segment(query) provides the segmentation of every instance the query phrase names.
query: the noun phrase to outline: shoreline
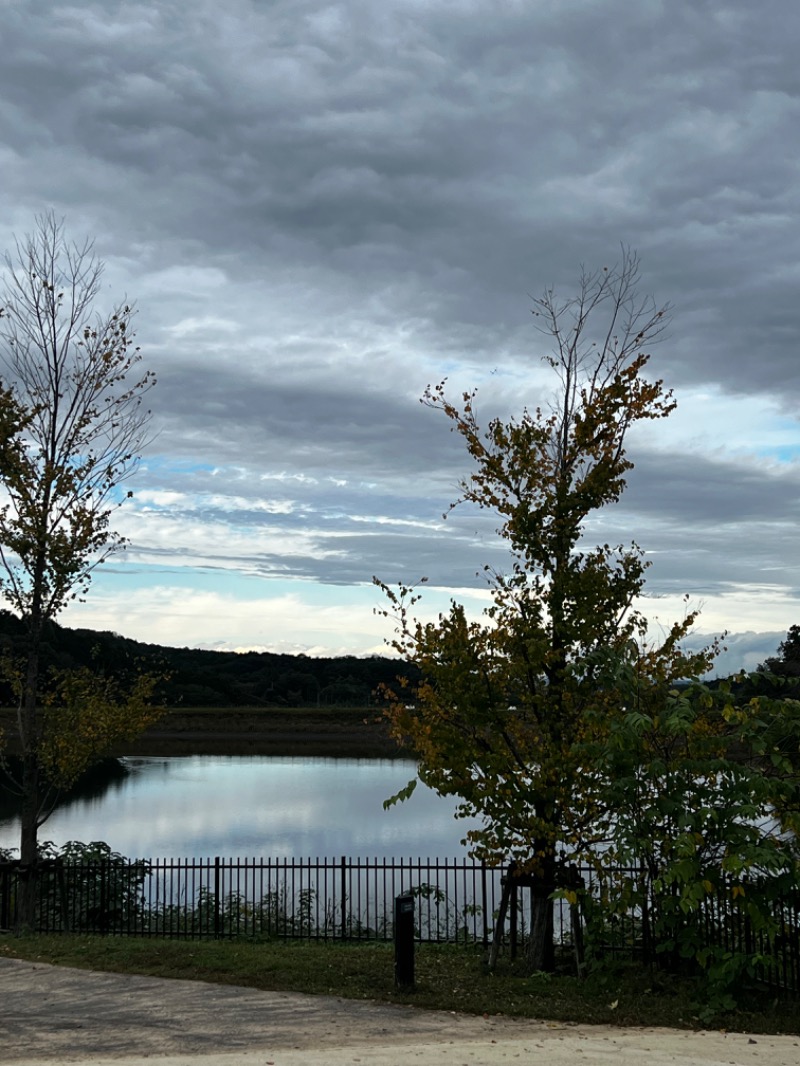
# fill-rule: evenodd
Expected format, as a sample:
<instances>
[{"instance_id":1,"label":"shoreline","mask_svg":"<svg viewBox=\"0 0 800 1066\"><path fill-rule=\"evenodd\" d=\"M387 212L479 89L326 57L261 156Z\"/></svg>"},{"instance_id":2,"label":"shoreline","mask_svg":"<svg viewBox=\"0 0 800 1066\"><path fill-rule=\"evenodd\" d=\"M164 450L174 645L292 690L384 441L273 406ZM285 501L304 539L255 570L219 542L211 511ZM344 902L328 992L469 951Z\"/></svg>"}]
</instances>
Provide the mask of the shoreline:
<instances>
[{"instance_id":1,"label":"shoreline","mask_svg":"<svg viewBox=\"0 0 800 1066\"><path fill-rule=\"evenodd\" d=\"M396 759L413 759L413 753L392 739L376 708L235 708L168 708L162 718L134 741L117 745L104 754L114 759L124 756L255 755ZM0 728L4 733L8 753L17 754L15 714L6 710L0 713Z\"/></svg>"}]
</instances>

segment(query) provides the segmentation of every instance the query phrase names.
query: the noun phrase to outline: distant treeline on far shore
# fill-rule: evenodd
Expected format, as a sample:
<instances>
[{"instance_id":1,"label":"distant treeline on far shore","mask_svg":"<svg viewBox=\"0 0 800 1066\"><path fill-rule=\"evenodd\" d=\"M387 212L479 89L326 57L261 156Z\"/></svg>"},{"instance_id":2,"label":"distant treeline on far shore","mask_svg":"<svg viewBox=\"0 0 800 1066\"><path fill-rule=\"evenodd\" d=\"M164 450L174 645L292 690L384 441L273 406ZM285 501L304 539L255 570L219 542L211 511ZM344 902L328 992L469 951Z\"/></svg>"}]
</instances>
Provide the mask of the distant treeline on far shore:
<instances>
[{"instance_id":1,"label":"distant treeline on far shore","mask_svg":"<svg viewBox=\"0 0 800 1066\"><path fill-rule=\"evenodd\" d=\"M66 628L51 621L45 625L42 658L43 671L70 669L83 666L111 676L130 676L139 671L163 675L155 699L168 706L203 707L226 707L371 706L380 701L375 692L381 684L393 684L399 675L414 676L415 668L396 659L380 656L361 657L349 656L325 658L265 652L236 652L167 647L135 641L110 632ZM8 611L0 610L0 651L5 659L22 658L26 633L20 621ZM10 686L3 676L0 680L0 706L11 706L15 701Z\"/></svg>"}]
</instances>

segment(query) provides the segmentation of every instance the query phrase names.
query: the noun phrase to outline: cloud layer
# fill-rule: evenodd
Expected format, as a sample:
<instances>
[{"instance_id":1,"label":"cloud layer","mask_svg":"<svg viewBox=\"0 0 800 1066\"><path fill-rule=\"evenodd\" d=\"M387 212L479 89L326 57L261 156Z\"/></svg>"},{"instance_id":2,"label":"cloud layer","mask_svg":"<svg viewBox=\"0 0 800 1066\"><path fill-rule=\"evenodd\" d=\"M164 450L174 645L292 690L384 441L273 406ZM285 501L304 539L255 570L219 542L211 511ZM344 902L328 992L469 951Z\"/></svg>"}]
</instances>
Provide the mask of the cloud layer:
<instances>
[{"instance_id":1,"label":"cloud layer","mask_svg":"<svg viewBox=\"0 0 800 1066\"><path fill-rule=\"evenodd\" d=\"M541 402L550 388L540 363L544 341L531 324L531 298L551 284L569 295L580 271L614 261L622 243L639 249L644 289L675 308L670 335L653 353L654 370L675 390L679 412L631 440L636 469L622 505L598 521L603 540L635 538L653 559L648 588L666 614L685 594L705 603L704 628L733 630L742 661L797 620L797 550L800 237L798 18L793 0L769 0L768 9L734 0L494 2L435 0L232 2L80 2L70 5L1 1L4 62L0 66L0 247L32 228L34 214L53 207L76 237L93 236L105 262L109 301L126 293L137 300L139 341L160 382L153 400L158 433L135 484L136 498L121 520L133 548L65 620L112 628L146 639L225 646L281 644L362 652L380 646L381 623L371 615L373 572L390 581L426 575L438 589L480 589L482 563L497 558L491 521L464 514L441 518L469 461L440 418L417 402L426 384L449 376L453 390L480 385L480 409L487 417ZM339 629L301 636L314 609L339 611Z\"/></svg>"}]
</instances>

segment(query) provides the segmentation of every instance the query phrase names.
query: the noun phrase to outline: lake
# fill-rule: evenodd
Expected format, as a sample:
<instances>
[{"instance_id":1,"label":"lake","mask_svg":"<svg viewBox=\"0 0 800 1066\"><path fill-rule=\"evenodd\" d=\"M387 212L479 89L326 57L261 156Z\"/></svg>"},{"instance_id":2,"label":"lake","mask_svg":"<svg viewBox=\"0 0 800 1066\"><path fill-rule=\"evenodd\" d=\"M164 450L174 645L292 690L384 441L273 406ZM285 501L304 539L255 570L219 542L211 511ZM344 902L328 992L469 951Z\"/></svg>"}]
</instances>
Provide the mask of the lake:
<instances>
[{"instance_id":1,"label":"lake","mask_svg":"<svg viewBox=\"0 0 800 1066\"><path fill-rule=\"evenodd\" d=\"M128 858L290 857L439 858L465 856L466 848L460 843L472 822L454 819L455 800L440 797L420 784L410 800L383 811L382 803L415 776L414 761L256 756L185 756L181 757L128 757L121 760L123 771L99 794L76 799L56 810L40 831L40 838L60 845L70 840L102 840ZM18 818L0 819L0 847L16 848L19 842Z\"/></svg>"}]
</instances>

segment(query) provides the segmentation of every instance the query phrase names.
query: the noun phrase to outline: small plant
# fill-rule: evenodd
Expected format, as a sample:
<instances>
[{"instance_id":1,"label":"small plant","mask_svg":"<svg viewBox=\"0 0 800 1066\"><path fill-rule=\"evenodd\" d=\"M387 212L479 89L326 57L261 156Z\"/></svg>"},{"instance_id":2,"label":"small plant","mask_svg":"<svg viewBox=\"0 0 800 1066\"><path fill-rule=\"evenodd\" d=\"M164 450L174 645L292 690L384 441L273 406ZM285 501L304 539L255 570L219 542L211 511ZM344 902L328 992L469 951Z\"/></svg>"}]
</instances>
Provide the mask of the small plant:
<instances>
[{"instance_id":1,"label":"small plant","mask_svg":"<svg viewBox=\"0 0 800 1066\"><path fill-rule=\"evenodd\" d=\"M420 939L435 941L458 941L466 943L477 939L474 930L475 919L483 913L482 906L473 902L468 903L459 908L439 885L423 882L409 890L418 904L415 908L415 934Z\"/></svg>"}]
</instances>

